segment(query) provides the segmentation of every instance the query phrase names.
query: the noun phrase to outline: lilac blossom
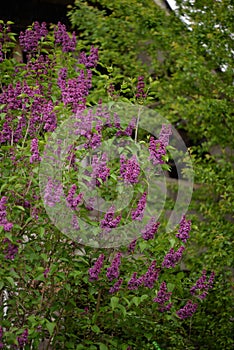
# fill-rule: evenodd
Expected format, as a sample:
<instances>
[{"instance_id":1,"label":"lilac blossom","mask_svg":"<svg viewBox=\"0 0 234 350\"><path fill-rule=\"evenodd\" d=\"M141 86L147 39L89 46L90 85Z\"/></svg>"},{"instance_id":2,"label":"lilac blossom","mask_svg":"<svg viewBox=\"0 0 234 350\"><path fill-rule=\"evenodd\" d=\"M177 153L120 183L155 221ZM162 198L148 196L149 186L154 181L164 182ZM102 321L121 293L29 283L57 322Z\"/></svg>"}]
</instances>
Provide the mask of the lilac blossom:
<instances>
[{"instance_id":1,"label":"lilac blossom","mask_svg":"<svg viewBox=\"0 0 234 350\"><path fill-rule=\"evenodd\" d=\"M84 64L86 68L95 68L97 66L98 58L98 48L96 48L93 46L91 46L90 53L90 55L88 56L83 52L81 52L79 58L79 62L80 64Z\"/></svg>"},{"instance_id":2,"label":"lilac blossom","mask_svg":"<svg viewBox=\"0 0 234 350\"><path fill-rule=\"evenodd\" d=\"M25 329L21 336L17 337L18 345L21 347L23 347L27 344L28 340L28 329Z\"/></svg>"},{"instance_id":3,"label":"lilac blossom","mask_svg":"<svg viewBox=\"0 0 234 350\"><path fill-rule=\"evenodd\" d=\"M102 229L104 229L108 234L113 228L117 227L121 219L121 215L118 216L114 218L115 213L115 209L114 206L111 206L107 212L106 212L103 221L102 219L100 225Z\"/></svg>"},{"instance_id":4,"label":"lilac blossom","mask_svg":"<svg viewBox=\"0 0 234 350\"><path fill-rule=\"evenodd\" d=\"M119 277L119 267L121 263L121 257L122 255L119 251L115 256L113 260L112 261L111 265L108 269L107 267L107 271L106 275L109 281L113 281L111 280L116 279Z\"/></svg>"},{"instance_id":5,"label":"lilac blossom","mask_svg":"<svg viewBox=\"0 0 234 350\"><path fill-rule=\"evenodd\" d=\"M46 23L44 21L41 25L40 23L36 21L34 24L32 29L28 29L24 32L21 31L20 34L19 39L20 45L23 49L23 51L34 51L37 49L39 41L42 37L46 37L48 33L48 31L46 27Z\"/></svg>"},{"instance_id":6,"label":"lilac blossom","mask_svg":"<svg viewBox=\"0 0 234 350\"><path fill-rule=\"evenodd\" d=\"M197 303L192 303L191 299L190 301L189 299L185 306L176 312L176 313L180 319L184 319L190 317L192 317L195 312L196 312L198 305Z\"/></svg>"},{"instance_id":7,"label":"lilac blossom","mask_svg":"<svg viewBox=\"0 0 234 350\"><path fill-rule=\"evenodd\" d=\"M167 292L167 287L166 282L162 282L160 286L160 288L157 294L157 297L152 300L160 305L160 307L159 311L164 312L164 311L168 311L171 308L172 304L172 303L167 304L169 305L165 305L169 300L172 294L172 292Z\"/></svg>"},{"instance_id":8,"label":"lilac blossom","mask_svg":"<svg viewBox=\"0 0 234 350\"><path fill-rule=\"evenodd\" d=\"M137 278L137 272L134 272L132 275L131 279L128 282L128 289L131 290L135 290L139 288L139 286L141 286L144 282L144 277L141 277Z\"/></svg>"},{"instance_id":9,"label":"lilac blossom","mask_svg":"<svg viewBox=\"0 0 234 350\"><path fill-rule=\"evenodd\" d=\"M189 233L191 229L191 221L186 219L185 215L183 215L181 220L180 223L179 232L180 233L176 234L177 239L178 237L184 244L189 238Z\"/></svg>"},{"instance_id":10,"label":"lilac blossom","mask_svg":"<svg viewBox=\"0 0 234 350\"><path fill-rule=\"evenodd\" d=\"M137 239L135 239L131 241L128 247L128 251L129 253L133 253L135 249L137 241Z\"/></svg>"},{"instance_id":11,"label":"lilac blossom","mask_svg":"<svg viewBox=\"0 0 234 350\"><path fill-rule=\"evenodd\" d=\"M90 87L90 81L91 77L87 75L86 77L84 70L80 70L79 75L78 77L73 78L69 79L66 81L63 80L62 73L59 77L58 82L58 84L61 90L62 96L62 100L65 105L72 104L73 112L76 112L80 109L78 108L85 109L86 97L88 95Z\"/></svg>"},{"instance_id":12,"label":"lilac blossom","mask_svg":"<svg viewBox=\"0 0 234 350\"><path fill-rule=\"evenodd\" d=\"M166 254L162 263L162 267L171 268L171 267L175 267L175 264L181 259L183 251L184 251L185 247L183 246L181 246L175 253L174 248L171 248L169 252L169 253Z\"/></svg>"},{"instance_id":13,"label":"lilac blossom","mask_svg":"<svg viewBox=\"0 0 234 350\"><path fill-rule=\"evenodd\" d=\"M138 203L137 208L134 210L132 212L131 217L132 215L132 220L136 220L141 221L143 218L145 208L146 204L146 200L147 194L148 193L144 192Z\"/></svg>"},{"instance_id":14,"label":"lilac blossom","mask_svg":"<svg viewBox=\"0 0 234 350\"><path fill-rule=\"evenodd\" d=\"M93 267L89 269L89 274L90 278L89 279L91 282L97 280L98 280L101 269L103 265L104 259L105 258L104 254L100 254Z\"/></svg>"},{"instance_id":15,"label":"lilac blossom","mask_svg":"<svg viewBox=\"0 0 234 350\"><path fill-rule=\"evenodd\" d=\"M145 85L144 81L144 77L143 76L139 76L138 79L137 87L136 98L146 98L147 95L146 94L144 91Z\"/></svg>"},{"instance_id":16,"label":"lilac blossom","mask_svg":"<svg viewBox=\"0 0 234 350\"><path fill-rule=\"evenodd\" d=\"M213 286L215 274L216 273L212 272L209 279L207 281L207 271L205 270L202 271L202 276L199 278L194 286L190 288L190 292L192 295L196 295L197 293L199 293L197 296L198 296L199 299L205 299L206 295L207 297L208 291L209 289L213 288Z\"/></svg>"},{"instance_id":17,"label":"lilac blossom","mask_svg":"<svg viewBox=\"0 0 234 350\"><path fill-rule=\"evenodd\" d=\"M55 26L54 33L55 43L57 44L61 44L62 46L62 50L64 53L67 52L74 52L76 48L76 37L75 32L72 33L72 37L70 37L66 30L66 26L60 22L59 21L56 27Z\"/></svg>"},{"instance_id":18,"label":"lilac blossom","mask_svg":"<svg viewBox=\"0 0 234 350\"><path fill-rule=\"evenodd\" d=\"M41 158L39 154L38 145L38 140L39 139L35 138L31 141L31 150L30 148L32 155L30 158L30 163L38 162L42 159Z\"/></svg>"},{"instance_id":19,"label":"lilac blossom","mask_svg":"<svg viewBox=\"0 0 234 350\"><path fill-rule=\"evenodd\" d=\"M120 173L121 177L127 185L128 184L134 184L138 182L138 178L140 173L140 167L137 161L137 159L135 155L133 155L130 159L126 159L125 155L121 155L120 158Z\"/></svg>"},{"instance_id":20,"label":"lilac blossom","mask_svg":"<svg viewBox=\"0 0 234 350\"><path fill-rule=\"evenodd\" d=\"M79 230L80 228L77 217L78 216L74 215L72 217L72 226L75 230Z\"/></svg>"},{"instance_id":21,"label":"lilac blossom","mask_svg":"<svg viewBox=\"0 0 234 350\"><path fill-rule=\"evenodd\" d=\"M111 294L115 293L119 290L121 285L123 281L123 278L121 278L110 288L109 293Z\"/></svg>"},{"instance_id":22,"label":"lilac blossom","mask_svg":"<svg viewBox=\"0 0 234 350\"><path fill-rule=\"evenodd\" d=\"M76 189L77 191L77 186L74 184L73 184L70 189L68 193L68 195L66 199L68 206L73 210L77 210L77 207L81 202L83 198L83 193L81 193L77 196L75 198Z\"/></svg>"},{"instance_id":23,"label":"lilac blossom","mask_svg":"<svg viewBox=\"0 0 234 350\"><path fill-rule=\"evenodd\" d=\"M155 281L159 280L158 279L160 269L156 269L156 261L153 261L147 271L143 276L144 286L150 288L151 290L154 286Z\"/></svg>"},{"instance_id":24,"label":"lilac blossom","mask_svg":"<svg viewBox=\"0 0 234 350\"><path fill-rule=\"evenodd\" d=\"M63 188L62 184L58 181L51 179L53 178L48 178L48 179L45 190L44 197L44 202L47 206L52 207L56 205L56 203L59 203L63 194Z\"/></svg>"},{"instance_id":25,"label":"lilac blossom","mask_svg":"<svg viewBox=\"0 0 234 350\"><path fill-rule=\"evenodd\" d=\"M8 232L12 229L13 225L13 223L9 222L7 219L6 205L7 201L7 197L3 196L0 200L0 226L3 226L4 230Z\"/></svg>"},{"instance_id":26,"label":"lilac blossom","mask_svg":"<svg viewBox=\"0 0 234 350\"><path fill-rule=\"evenodd\" d=\"M110 168L107 167L107 157L106 153L103 153L101 157L101 159L99 159L97 155L94 155L92 161L92 166L93 170L91 174L91 179L92 177L91 183L90 183L93 188L95 186L100 187L103 181L104 183L108 178L110 174Z\"/></svg>"},{"instance_id":27,"label":"lilac blossom","mask_svg":"<svg viewBox=\"0 0 234 350\"><path fill-rule=\"evenodd\" d=\"M6 237L3 241L3 243L8 245L4 250L5 255L5 259L14 260L16 255L17 255L18 251L18 246L15 244L11 243L9 239L7 238Z\"/></svg>"},{"instance_id":28,"label":"lilac blossom","mask_svg":"<svg viewBox=\"0 0 234 350\"><path fill-rule=\"evenodd\" d=\"M150 154L149 159L152 161L153 165L163 164L164 163L163 158L164 155L166 155L166 146L168 146L169 142L169 137L171 134L171 125L169 125L163 124L160 133L159 138L157 141L154 137L150 137L149 150Z\"/></svg>"},{"instance_id":29,"label":"lilac blossom","mask_svg":"<svg viewBox=\"0 0 234 350\"><path fill-rule=\"evenodd\" d=\"M150 220L142 231L141 230L142 238L145 240L149 240L154 238L154 236L157 232L158 228L160 224L159 222L156 222L154 218L151 218Z\"/></svg>"}]
</instances>

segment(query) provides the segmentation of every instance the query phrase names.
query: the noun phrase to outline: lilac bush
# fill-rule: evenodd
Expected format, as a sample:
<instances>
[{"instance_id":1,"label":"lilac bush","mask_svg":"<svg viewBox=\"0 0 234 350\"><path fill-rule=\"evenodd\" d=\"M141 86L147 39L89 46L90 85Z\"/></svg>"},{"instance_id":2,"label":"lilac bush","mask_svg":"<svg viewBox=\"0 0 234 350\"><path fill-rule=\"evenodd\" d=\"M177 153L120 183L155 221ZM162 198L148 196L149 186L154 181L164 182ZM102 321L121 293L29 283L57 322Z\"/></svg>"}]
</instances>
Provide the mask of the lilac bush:
<instances>
[{"instance_id":1,"label":"lilac bush","mask_svg":"<svg viewBox=\"0 0 234 350\"><path fill-rule=\"evenodd\" d=\"M25 60L17 64L12 57L13 40L8 25L1 26L0 45L0 71L1 77L0 104L1 112L0 127L1 161L0 176L0 218L1 250L0 292L3 301L0 305L0 348L38 349L45 341L51 349L78 349L88 346L98 346L102 349L109 344L113 348L126 349L133 345L134 336L128 335L139 327L146 333L145 318L149 322L153 340L155 323L165 324L170 316L178 328L182 327L181 321L193 315L214 284L214 271L208 279L205 269L197 282L192 276L184 280L176 277L181 273L180 266L192 229L191 221L183 214L176 232L164 233L164 225L156 218L148 215L147 208L149 193L141 155L135 151L129 154L126 146L131 144L133 132L137 133L138 124L135 116L126 125L117 113L111 114L101 101L95 101L96 108L93 113L86 107L93 103L95 94L91 89L98 62L98 48L91 46L88 53L78 50L78 40L75 33L68 33L65 26L59 22L51 32L45 23L35 22L31 27L20 33L19 40L22 49L26 54ZM50 149L48 141L58 129L72 114L75 121L72 125L79 135L75 143L65 145L67 153L63 160L62 181L54 176L53 169L48 166L44 192L40 191L38 178L39 168L43 157L50 159L55 166L61 164L62 144L66 142L63 134L57 142L56 152ZM151 136L141 141L149 153L149 160L154 165L165 164L171 132L171 127L163 124L158 138ZM118 233L122 231L129 240L129 244L108 247L84 245L84 238L100 241L110 237L119 241ZM132 100L140 107L148 97L144 77L140 76L134 90ZM109 157L109 143L101 156L98 149L114 135L119 149L117 160ZM132 189L132 198L127 208L113 205L119 184L121 204L127 190ZM96 195L108 204L104 209L98 210ZM56 207L55 223L51 221L48 212ZM128 237L128 223L133 223L133 237ZM70 214L68 218L60 206L62 201ZM63 222L64 231L57 229L56 220ZM81 168L84 179L83 183L76 179ZM83 169L81 165L84 157L91 158ZM12 76L5 74L10 65ZM107 90L105 98L111 97ZM119 98L115 93L113 100ZM139 348L137 341L134 346Z\"/></svg>"}]
</instances>

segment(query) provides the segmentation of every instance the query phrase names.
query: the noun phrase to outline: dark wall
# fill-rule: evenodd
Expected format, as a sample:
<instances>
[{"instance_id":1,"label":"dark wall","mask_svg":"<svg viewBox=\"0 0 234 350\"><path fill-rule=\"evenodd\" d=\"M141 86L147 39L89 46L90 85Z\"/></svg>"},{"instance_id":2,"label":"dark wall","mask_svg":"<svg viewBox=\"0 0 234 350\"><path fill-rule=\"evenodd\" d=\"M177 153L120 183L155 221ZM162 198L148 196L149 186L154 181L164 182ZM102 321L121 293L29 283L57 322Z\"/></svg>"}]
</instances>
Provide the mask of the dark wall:
<instances>
[{"instance_id":1,"label":"dark wall","mask_svg":"<svg viewBox=\"0 0 234 350\"><path fill-rule=\"evenodd\" d=\"M69 29L70 23L66 17L67 11L67 5L71 5L74 4L74 0L1 0L0 11L0 19L5 21L10 20L16 24L13 27L14 31L18 32L25 29L29 25L33 23L31 22L37 21L41 22L44 21L48 23L56 23L60 21L65 24L66 24Z\"/></svg>"}]
</instances>

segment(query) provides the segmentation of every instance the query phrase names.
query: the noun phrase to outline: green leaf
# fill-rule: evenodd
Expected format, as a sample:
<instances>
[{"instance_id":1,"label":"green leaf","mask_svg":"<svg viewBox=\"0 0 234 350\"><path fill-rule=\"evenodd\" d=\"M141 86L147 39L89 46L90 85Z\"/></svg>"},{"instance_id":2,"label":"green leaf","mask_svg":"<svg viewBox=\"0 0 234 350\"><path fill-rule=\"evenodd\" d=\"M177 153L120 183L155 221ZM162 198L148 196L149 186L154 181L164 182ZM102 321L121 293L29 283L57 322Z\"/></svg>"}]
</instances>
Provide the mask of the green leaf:
<instances>
[{"instance_id":1,"label":"green leaf","mask_svg":"<svg viewBox=\"0 0 234 350\"><path fill-rule=\"evenodd\" d=\"M99 349L102 350L108 350L107 346L105 344L101 343L99 345Z\"/></svg>"},{"instance_id":2,"label":"green leaf","mask_svg":"<svg viewBox=\"0 0 234 350\"><path fill-rule=\"evenodd\" d=\"M111 298L111 303L110 301L112 309L113 311L117 306L119 302L119 298L114 296L112 297Z\"/></svg>"},{"instance_id":3,"label":"green leaf","mask_svg":"<svg viewBox=\"0 0 234 350\"><path fill-rule=\"evenodd\" d=\"M13 288L17 287L15 285L15 283L13 279L13 278L8 276L7 278L6 276L6 280L10 283Z\"/></svg>"},{"instance_id":4,"label":"green leaf","mask_svg":"<svg viewBox=\"0 0 234 350\"><path fill-rule=\"evenodd\" d=\"M55 329L56 323L55 322L51 322L47 321L46 323L46 327L49 332L50 336L52 336L54 331L54 327Z\"/></svg>"},{"instance_id":5,"label":"green leaf","mask_svg":"<svg viewBox=\"0 0 234 350\"><path fill-rule=\"evenodd\" d=\"M100 329L97 325L92 325L91 328L93 332L99 334L101 330Z\"/></svg>"}]
</instances>

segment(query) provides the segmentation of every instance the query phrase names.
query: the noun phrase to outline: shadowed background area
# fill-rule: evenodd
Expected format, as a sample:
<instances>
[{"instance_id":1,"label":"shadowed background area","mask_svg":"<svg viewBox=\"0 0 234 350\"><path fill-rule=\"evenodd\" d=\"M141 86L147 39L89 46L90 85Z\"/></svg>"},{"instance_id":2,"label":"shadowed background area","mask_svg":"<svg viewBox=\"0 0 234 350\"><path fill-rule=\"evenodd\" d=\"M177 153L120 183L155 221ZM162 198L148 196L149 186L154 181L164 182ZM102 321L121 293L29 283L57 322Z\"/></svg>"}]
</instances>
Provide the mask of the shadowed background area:
<instances>
[{"instance_id":1,"label":"shadowed background area","mask_svg":"<svg viewBox=\"0 0 234 350\"><path fill-rule=\"evenodd\" d=\"M25 27L31 24L35 21L51 23L56 23L60 21L70 28L70 23L66 15L67 11L67 5L72 5L74 2L74 0L25 0L21 1L17 0L9 0L1 2L0 16L2 20L7 21L9 20L14 22L15 24L13 27L16 32L18 32L25 29Z\"/></svg>"}]
</instances>

